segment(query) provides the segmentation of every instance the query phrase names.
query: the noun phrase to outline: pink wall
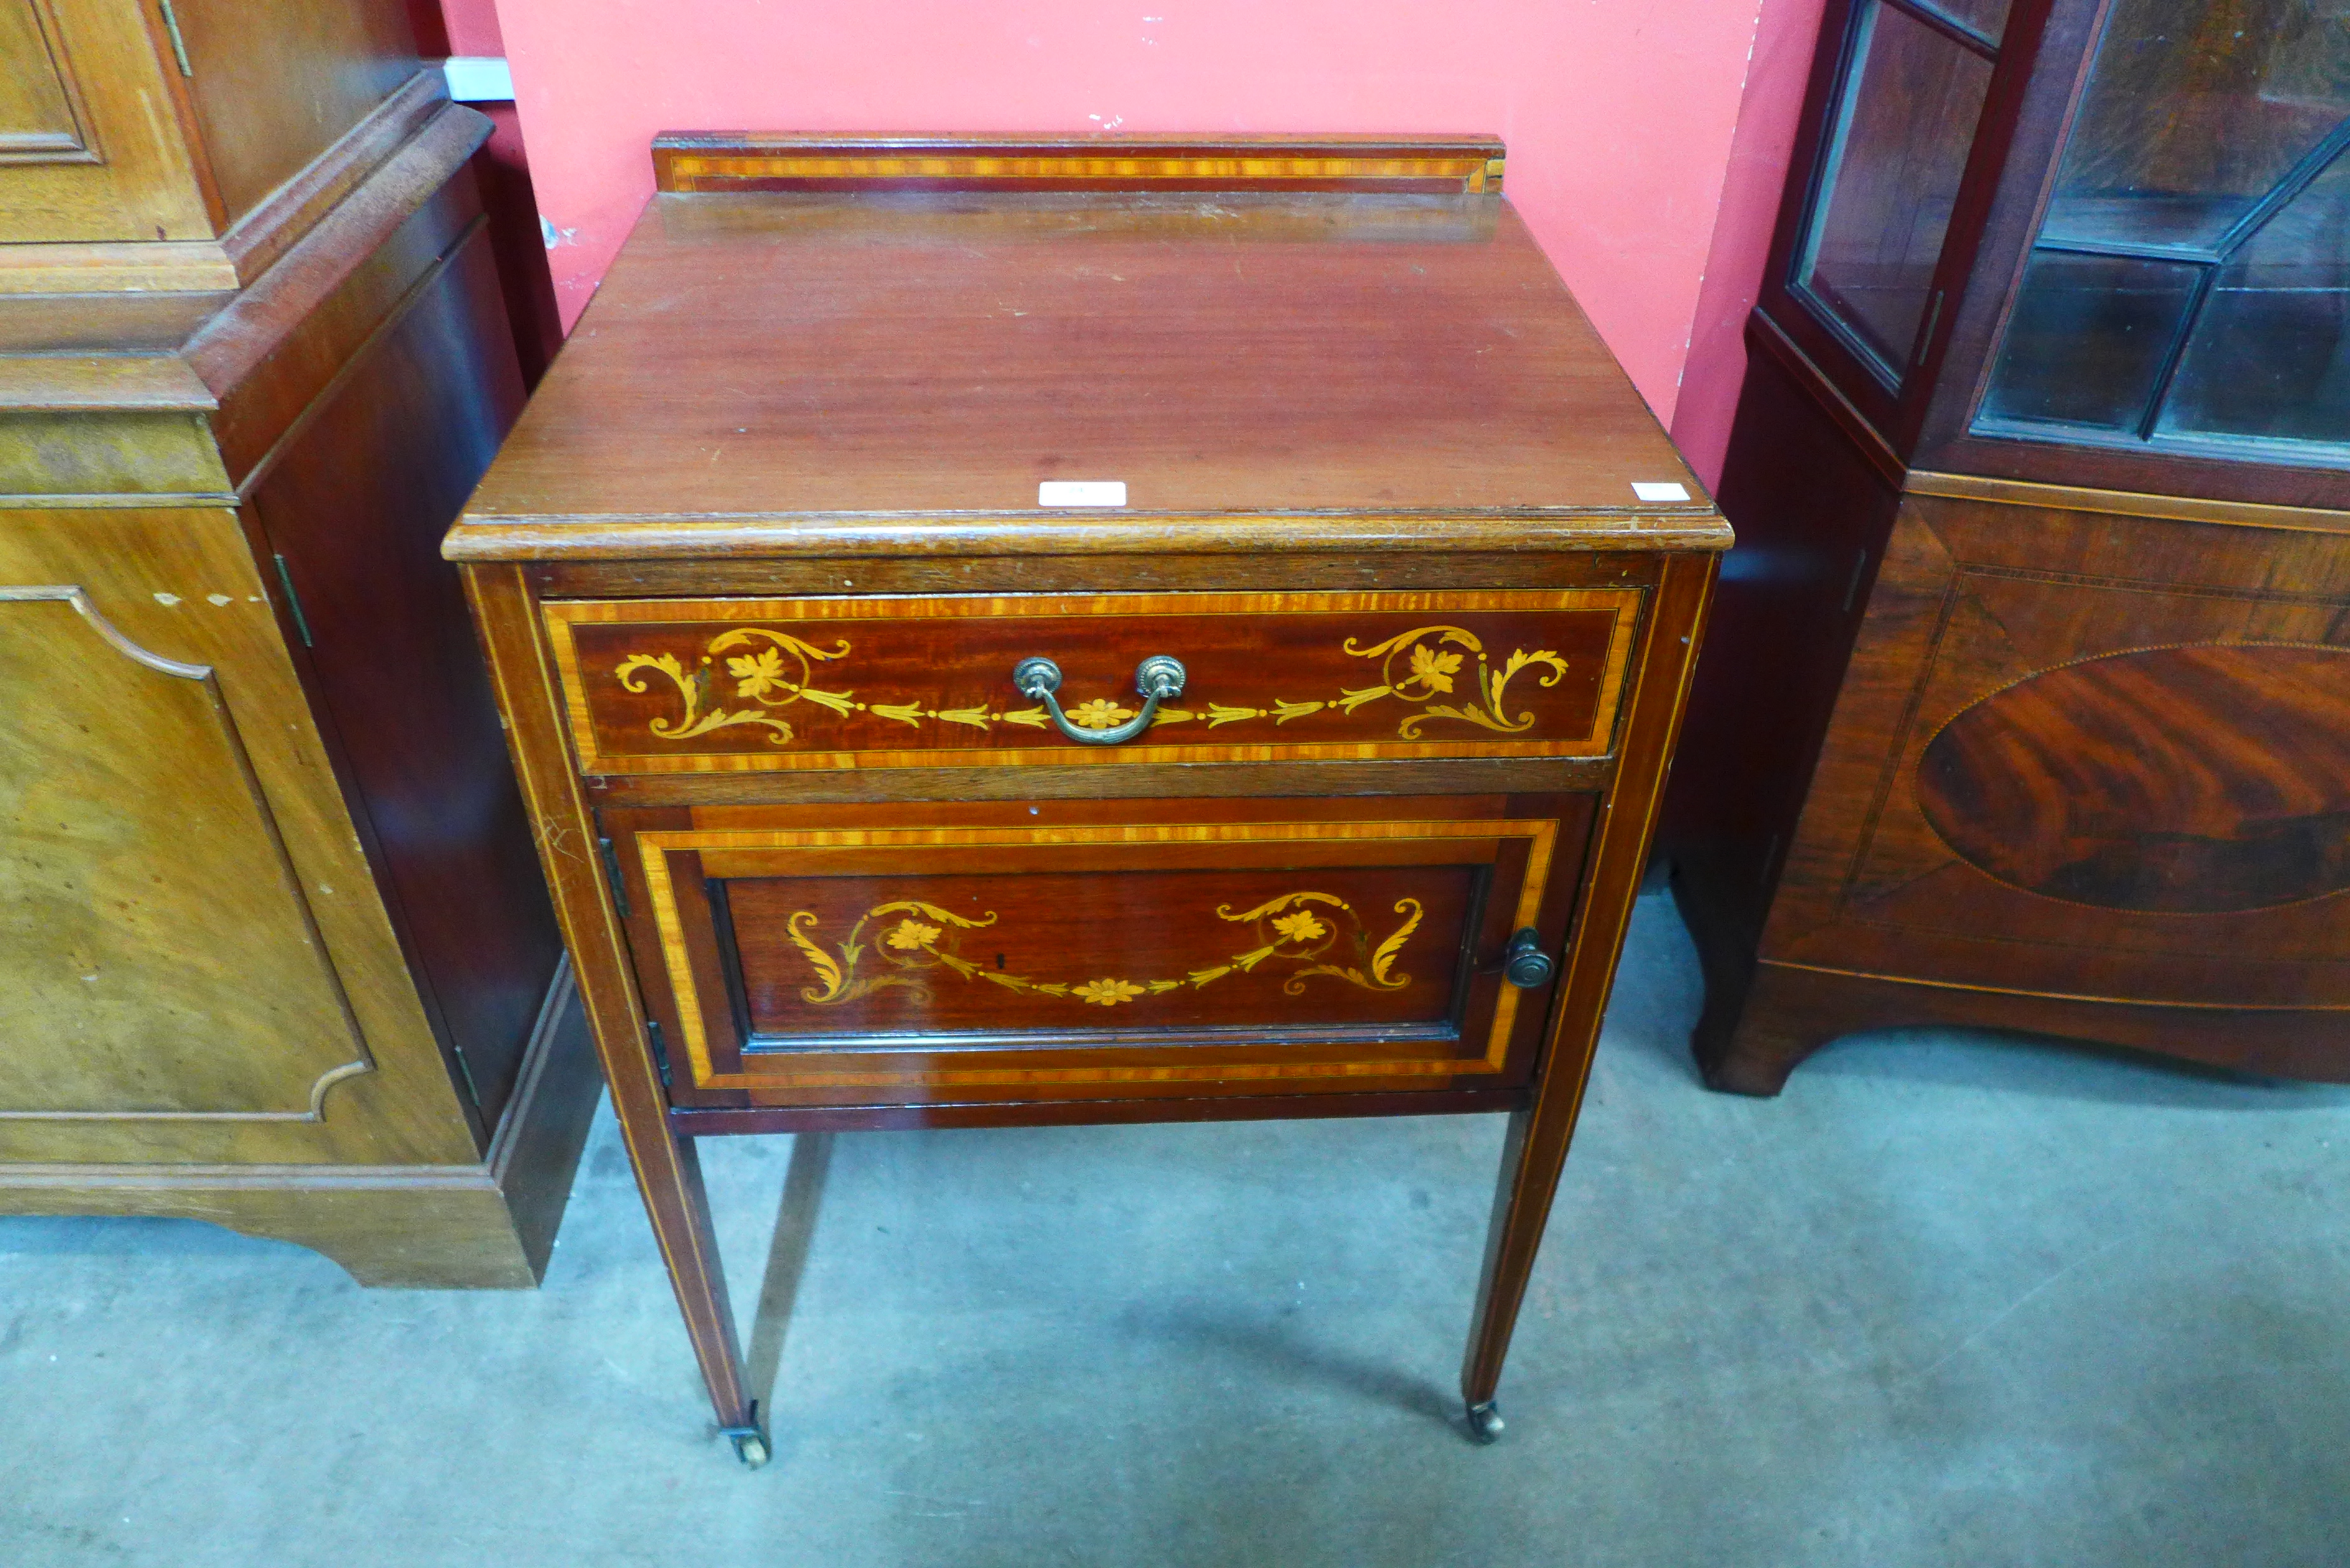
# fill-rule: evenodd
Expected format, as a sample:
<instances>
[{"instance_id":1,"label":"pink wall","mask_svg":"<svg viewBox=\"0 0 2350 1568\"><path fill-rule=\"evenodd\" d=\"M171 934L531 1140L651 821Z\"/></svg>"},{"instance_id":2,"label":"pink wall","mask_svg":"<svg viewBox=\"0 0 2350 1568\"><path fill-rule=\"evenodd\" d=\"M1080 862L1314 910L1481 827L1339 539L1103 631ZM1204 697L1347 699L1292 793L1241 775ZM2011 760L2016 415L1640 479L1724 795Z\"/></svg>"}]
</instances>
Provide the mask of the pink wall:
<instances>
[{"instance_id":1,"label":"pink wall","mask_svg":"<svg viewBox=\"0 0 2350 1568\"><path fill-rule=\"evenodd\" d=\"M468 56L498 56L505 53L495 0L439 0L448 54Z\"/></svg>"},{"instance_id":2,"label":"pink wall","mask_svg":"<svg viewBox=\"0 0 2350 1568\"><path fill-rule=\"evenodd\" d=\"M1746 360L1742 327L1758 295L1787 171L1825 0L1763 0L1742 101L1728 162L1728 177L1697 304L1679 400L1669 417L1670 432L1693 467L1710 486L1719 482Z\"/></svg>"},{"instance_id":3,"label":"pink wall","mask_svg":"<svg viewBox=\"0 0 2350 1568\"><path fill-rule=\"evenodd\" d=\"M576 318L651 190L647 142L658 130L730 128L862 130L1498 132L1509 144L1508 193L1660 417L1671 420L1710 256L1759 0L1461 0L1447 6L1393 0L495 0L541 211L556 235L550 259L566 326Z\"/></svg>"}]
</instances>

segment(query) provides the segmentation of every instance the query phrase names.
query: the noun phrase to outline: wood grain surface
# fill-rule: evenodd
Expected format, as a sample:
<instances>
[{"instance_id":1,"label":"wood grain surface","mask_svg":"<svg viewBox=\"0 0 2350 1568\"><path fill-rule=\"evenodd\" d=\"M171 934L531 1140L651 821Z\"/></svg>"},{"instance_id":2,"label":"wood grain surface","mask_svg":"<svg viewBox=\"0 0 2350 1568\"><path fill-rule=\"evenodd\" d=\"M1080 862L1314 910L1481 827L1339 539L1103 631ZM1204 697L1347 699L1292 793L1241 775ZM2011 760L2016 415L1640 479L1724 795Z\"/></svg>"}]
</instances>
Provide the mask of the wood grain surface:
<instances>
[{"instance_id":1,"label":"wood grain surface","mask_svg":"<svg viewBox=\"0 0 2350 1568\"><path fill-rule=\"evenodd\" d=\"M1966 861L1997 879L2050 898L2117 909L2188 914L2251 910L2350 890L2350 649L2231 642L2116 653L2057 667L1986 697L1949 722L1918 756L1918 804L1935 831Z\"/></svg>"},{"instance_id":2,"label":"wood grain surface","mask_svg":"<svg viewBox=\"0 0 2350 1568\"><path fill-rule=\"evenodd\" d=\"M219 233L182 119L180 87L160 21L147 7L98 0L16 0L16 24L1 34L9 92L10 130L20 143L0 165L0 242L201 241Z\"/></svg>"},{"instance_id":3,"label":"wood grain surface","mask_svg":"<svg viewBox=\"0 0 2350 1568\"><path fill-rule=\"evenodd\" d=\"M1617 547L1579 532L1574 552L1459 547L1428 551L1399 536L1382 553L1359 553L1335 547L1347 536L1345 519L1279 524L1286 537L1280 545L1243 552L1191 553L1153 524L1124 526L1121 547L1102 554L1021 552L959 556L910 553L884 557L833 558L821 550L714 556L700 551L629 560L559 559L532 566L532 586L543 603L586 598L679 597L778 598L844 595L1100 594L1106 582L1126 594L1175 591L1278 592L1653 587L1662 571L1659 552ZM1627 530L1623 539L1656 536ZM1156 548L1137 547L1136 535Z\"/></svg>"},{"instance_id":4,"label":"wood grain surface","mask_svg":"<svg viewBox=\"0 0 2350 1568\"><path fill-rule=\"evenodd\" d=\"M566 971L545 998L516 1088L479 1163L434 1166L360 1164L0 1162L0 1214L135 1215L196 1220L310 1248L332 1259L363 1285L407 1289L530 1288L543 1277L569 1194L570 1181L601 1089L577 993Z\"/></svg>"},{"instance_id":5,"label":"wood grain surface","mask_svg":"<svg viewBox=\"0 0 2350 1568\"><path fill-rule=\"evenodd\" d=\"M2262 842L2282 835L2294 877L2324 882L2344 832L2326 760L2341 744L2337 669L2350 595L2350 551L2338 536L1911 497L1905 501L1763 940L1765 957L1832 968L2047 994L2218 1005L2350 1005L2350 898L2335 895L2242 909L2237 884L2288 873L2261 869ZM1950 762L1986 744L2008 751L2006 785L2043 804L2003 805L1983 794L1984 826L1960 827L1953 814L1970 796L1963 774L1922 775L1928 750L1960 723L1941 753ZM1929 802L1958 839L2022 878L2009 882L1968 861L1929 817ZM2142 652L2159 649L2181 686L2148 691ZM2062 783L2016 748L2064 750ZM2085 722L2095 730L2076 751L2063 737ZM2228 710L2216 728L2192 722L2218 707ZM1981 846L1986 834L2009 837L2003 851Z\"/></svg>"},{"instance_id":6,"label":"wood grain surface","mask_svg":"<svg viewBox=\"0 0 2350 1568\"><path fill-rule=\"evenodd\" d=\"M494 1126L512 1088L536 1008L562 952L459 582L437 553L438 538L523 400L485 234L475 225L409 288L274 452L250 502L260 529L303 607L302 637L325 726L352 786L352 806L452 1065L466 1081L484 1126Z\"/></svg>"},{"instance_id":7,"label":"wood grain surface","mask_svg":"<svg viewBox=\"0 0 2350 1568\"><path fill-rule=\"evenodd\" d=\"M0 757L0 1029L14 1044L0 1055L0 1116L165 1116L314 1120L333 1083L372 1067L212 668L160 655L128 640L76 585L0 588L0 686L13 713ZM240 933L233 954L203 942L202 934L224 923Z\"/></svg>"},{"instance_id":8,"label":"wood grain surface","mask_svg":"<svg viewBox=\"0 0 2350 1568\"><path fill-rule=\"evenodd\" d=\"M1704 519L1705 497L1509 205L1494 197L1218 193L1209 196L1042 194L656 196L468 512L456 553L491 550L503 525L552 545L556 520L759 518L841 513L1038 514L1041 480L1121 481L1132 512L1596 513ZM1640 503L1633 481L1682 483L1688 503Z\"/></svg>"},{"instance_id":9,"label":"wood grain surface","mask_svg":"<svg viewBox=\"0 0 2350 1568\"><path fill-rule=\"evenodd\" d=\"M546 656L538 615L519 568L473 568L462 574L485 652L538 852L623 1139L710 1397L722 1426L745 1423L753 1410L693 1140L671 1131L665 1119L670 1102L635 981L626 927L596 847L598 833L565 743L559 696Z\"/></svg>"},{"instance_id":10,"label":"wood grain surface","mask_svg":"<svg viewBox=\"0 0 2350 1568\"><path fill-rule=\"evenodd\" d=\"M185 341L186 331L164 338L126 337L123 331L175 302L206 315L233 301L234 289L261 284L288 250L330 216L345 199L370 186L384 162L404 151L426 123L450 110L442 74L408 64L412 72L326 150L260 197L213 240L164 240L148 236L105 241L18 242L0 247L0 342L12 348L168 348ZM53 317L37 339L17 321Z\"/></svg>"},{"instance_id":11,"label":"wood grain surface","mask_svg":"<svg viewBox=\"0 0 2350 1568\"><path fill-rule=\"evenodd\" d=\"M2293 1075L2344 1075L2314 1047L2350 993L2339 772L2345 722L2334 674L2349 588L2340 536L2350 530L2350 474L2275 445L1992 437L1970 433L2108 9L2095 0L2022 0L2010 9L1915 351L1892 380L1868 369L1790 286L1846 90L1845 53L1819 49L1762 296L1721 493L1742 543L1726 563L1721 609L1664 829L1677 888L1709 976L1697 1054L1718 1085L1772 1094L1796 1059L1838 1030L1916 1022L1995 1023ZM1831 0L1823 36L1837 39L1866 6Z\"/></svg>"},{"instance_id":12,"label":"wood grain surface","mask_svg":"<svg viewBox=\"0 0 2350 1568\"><path fill-rule=\"evenodd\" d=\"M308 202L305 177L333 169L338 146L382 106L421 79L410 16L399 0L179 0L169 11L102 0L17 0L1 36L11 89L0 102L0 240L114 244L227 238L241 220L277 202L283 209L218 253L247 282L274 254L266 236L298 228L331 202ZM446 98L432 73L433 97ZM235 267L250 253L251 269Z\"/></svg>"},{"instance_id":13,"label":"wood grain surface","mask_svg":"<svg viewBox=\"0 0 2350 1568\"><path fill-rule=\"evenodd\" d=\"M1740 1011L1700 1025L1700 1041L1721 1043L1702 1058L1712 1087L1763 1097L1780 1093L1796 1064L1842 1036L1889 1028L1947 1027L2002 1030L2143 1052L2262 1075L2316 1081L2350 1082L2350 1059L2342 1049L2350 1014L2335 1007L2179 1005L2109 997L2057 995L1957 985L1764 961L1758 964Z\"/></svg>"},{"instance_id":14,"label":"wood grain surface","mask_svg":"<svg viewBox=\"0 0 2350 1568\"><path fill-rule=\"evenodd\" d=\"M1711 980L1699 1051L1721 1085L1771 1094L1796 1061L1839 1031L1876 1022L1978 1019L2273 1072L2337 1078L2350 1070L2312 1053L2350 1013L2350 805L2343 792L2350 710L2350 548L2323 514L2284 526L2228 518L2081 510L2011 485L2005 500L1913 493L1903 500L1835 711L1762 930L1744 932L1726 913L1751 898L1697 859L1679 877Z\"/></svg>"},{"instance_id":15,"label":"wood grain surface","mask_svg":"<svg viewBox=\"0 0 2350 1568\"><path fill-rule=\"evenodd\" d=\"M415 37L405 5L392 0L173 0L180 37L195 69L184 78L192 132L214 190L223 223L229 228L317 161L373 111L421 76ZM435 70L421 85L446 98Z\"/></svg>"},{"instance_id":16,"label":"wood grain surface","mask_svg":"<svg viewBox=\"0 0 2350 1568\"><path fill-rule=\"evenodd\" d=\"M1583 869L1579 909L1555 991L1534 1096L1509 1118L1460 1385L1471 1409L1492 1400L1586 1097L1592 1064L1635 900L1647 867L1660 798L1668 777L1715 584L1718 563L1710 555L1669 558L1636 676L1622 765Z\"/></svg>"},{"instance_id":17,"label":"wood grain surface","mask_svg":"<svg viewBox=\"0 0 2350 1568\"><path fill-rule=\"evenodd\" d=\"M0 1107L0 1161L471 1163L481 1156L401 953L238 515L217 509L0 513L0 584L20 594L75 588L130 648L206 676L170 673L127 653L68 603L43 597L0 603L0 620L12 621L9 691L20 818L5 839L21 893L18 939L2 945L27 967L5 990L25 1014L8 1054L12 1105Z\"/></svg>"},{"instance_id":18,"label":"wood grain surface","mask_svg":"<svg viewBox=\"0 0 2350 1568\"><path fill-rule=\"evenodd\" d=\"M673 1108L669 1124L681 1136L993 1127L1014 1118L1023 1126L1128 1125L1152 1123L1507 1113L1523 1107L1525 1089L1406 1089L1372 1092L1226 1095L1198 1091L1157 1095L1113 1100L1043 1100L1010 1104L972 1102L915 1106L875 1105Z\"/></svg>"}]
</instances>

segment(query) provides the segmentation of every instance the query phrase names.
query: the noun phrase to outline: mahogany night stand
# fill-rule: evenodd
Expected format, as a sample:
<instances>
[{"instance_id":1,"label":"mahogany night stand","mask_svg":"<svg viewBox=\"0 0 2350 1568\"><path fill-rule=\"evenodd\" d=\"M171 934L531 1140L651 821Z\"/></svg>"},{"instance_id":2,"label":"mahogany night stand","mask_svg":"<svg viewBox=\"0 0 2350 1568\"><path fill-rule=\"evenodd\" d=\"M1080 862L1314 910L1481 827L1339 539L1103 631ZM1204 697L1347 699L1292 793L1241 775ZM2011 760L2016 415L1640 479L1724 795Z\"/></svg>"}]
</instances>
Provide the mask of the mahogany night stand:
<instances>
[{"instance_id":1,"label":"mahogany night stand","mask_svg":"<svg viewBox=\"0 0 2350 1568\"><path fill-rule=\"evenodd\" d=\"M1459 1112L1505 1112L1511 1127L1462 1382L1473 1436L1494 1435L1496 1381L1574 1127L1727 528L1500 192L1503 147L1488 138L1205 140L832 138L729 133L661 138L657 196L444 548L463 567L617 1110L723 1428L751 1464L766 1457L712 1243L694 1139L719 1133Z\"/></svg>"}]
</instances>

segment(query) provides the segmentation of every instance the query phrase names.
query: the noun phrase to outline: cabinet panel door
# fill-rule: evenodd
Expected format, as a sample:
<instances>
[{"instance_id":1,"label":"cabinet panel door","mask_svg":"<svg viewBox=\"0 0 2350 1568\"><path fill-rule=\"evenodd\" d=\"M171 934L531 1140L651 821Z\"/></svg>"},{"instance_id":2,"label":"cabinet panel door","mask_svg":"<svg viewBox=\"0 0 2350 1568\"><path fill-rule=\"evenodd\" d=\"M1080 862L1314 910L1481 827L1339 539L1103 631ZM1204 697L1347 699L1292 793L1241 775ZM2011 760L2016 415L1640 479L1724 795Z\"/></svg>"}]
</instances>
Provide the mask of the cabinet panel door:
<instances>
[{"instance_id":1,"label":"cabinet panel door","mask_svg":"<svg viewBox=\"0 0 2350 1568\"><path fill-rule=\"evenodd\" d=\"M2350 537L2321 529L2285 530L1911 496L1903 504L1765 938L1765 956L1783 962L2044 995L2220 1008L2350 1008Z\"/></svg>"},{"instance_id":2,"label":"cabinet panel door","mask_svg":"<svg viewBox=\"0 0 2350 1568\"><path fill-rule=\"evenodd\" d=\"M677 826L646 814L606 814L642 898L630 898L639 975L676 1048L671 1087L680 1103L811 1104L1509 1086L1527 1081L1551 999L1549 978L1506 984L1505 960L1519 931L1555 961L1566 937L1596 796L1344 801L1142 801L979 807L895 805L885 817L847 807L698 809Z\"/></svg>"},{"instance_id":3,"label":"cabinet panel door","mask_svg":"<svg viewBox=\"0 0 2350 1568\"><path fill-rule=\"evenodd\" d=\"M94 161L95 148L79 88L66 60L52 45L52 21L44 0L9 0L0 6L0 56L11 67L0 79L0 158L25 162L86 162Z\"/></svg>"},{"instance_id":4,"label":"cabinet panel door","mask_svg":"<svg viewBox=\"0 0 2350 1568\"><path fill-rule=\"evenodd\" d=\"M110 624L79 584L0 586L0 698L11 718L0 733L0 1115L99 1116L306 1116L334 1079L366 1069L364 1052L213 669L140 647Z\"/></svg>"},{"instance_id":5,"label":"cabinet panel door","mask_svg":"<svg viewBox=\"0 0 2350 1568\"><path fill-rule=\"evenodd\" d=\"M0 1162L399 1163L477 1159L445 1070L237 514L222 509L0 511Z\"/></svg>"},{"instance_id":6,"label":"cabinet panel door","mask_svg":"<svg viewBox=\"0 0 2350 1568\"><path fill-rule=\"evenodd\" d=\"M0 242L106 242L206 239L215 234L183 136L169 45L160 46L139 0L0 0Z\"/></svg>"}]
</instances>

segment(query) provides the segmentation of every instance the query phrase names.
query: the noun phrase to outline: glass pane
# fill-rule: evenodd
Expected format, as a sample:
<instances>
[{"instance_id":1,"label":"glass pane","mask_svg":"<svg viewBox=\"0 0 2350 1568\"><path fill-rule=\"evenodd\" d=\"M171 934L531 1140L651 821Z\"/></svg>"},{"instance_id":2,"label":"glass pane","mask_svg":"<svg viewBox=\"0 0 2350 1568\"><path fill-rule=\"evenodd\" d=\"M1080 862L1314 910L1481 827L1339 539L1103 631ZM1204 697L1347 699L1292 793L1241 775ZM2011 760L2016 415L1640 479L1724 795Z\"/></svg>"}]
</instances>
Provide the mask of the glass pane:
<instances>
[{"instance_id":1,"label":"glass pane","mask_svg":"<svg viewBox=\"0 0 2350 1568\"><path fill-rule=\"evenodd\" d=\"M2163 434L2215 434L2282 441L2350 443L2350 154L2345 154L2251 239L2220 272L2183 358L2157 431Z\"/></svg>"},{"instance_id":2,"label":"glass pane","mask_svg":"<svg viewBox=\"0 0 2350 1568\"><path fill-rule=\"evenodd\" d=\"M2077 423L2137 433L2149 406L2165 360L2195 294L2202 268L2193 265L2109 256L2039 252L2030 260L2006 334L1983 412L1996 420Z\"/></svg>"},{"instance_id":3,"label":"glass pane","mask_svg":"<svg viewBox=\"0 0 2350 1568\"><path fill-rule=\"evenodd\" d=\"M2350 0L2117 0L2104 30L2083 102L2063 159L2041 243L2210 247L2323 140L2350 108Z\"/></svg>"},{"instance_id":4,"label":"glass pane","mask_svg":"<svg viewBox=\"0 0 2350 1568\"><path fill-rule=\"evenodd\" d=\"M1795 265L1795 286L1860 340L1892 380L1909 359L1972 134L1991 78L1990 63L1929 26L1876 0L1864 0L1855 13L1855 40L1807 234Z\"/></svg>"}]
</instances>

